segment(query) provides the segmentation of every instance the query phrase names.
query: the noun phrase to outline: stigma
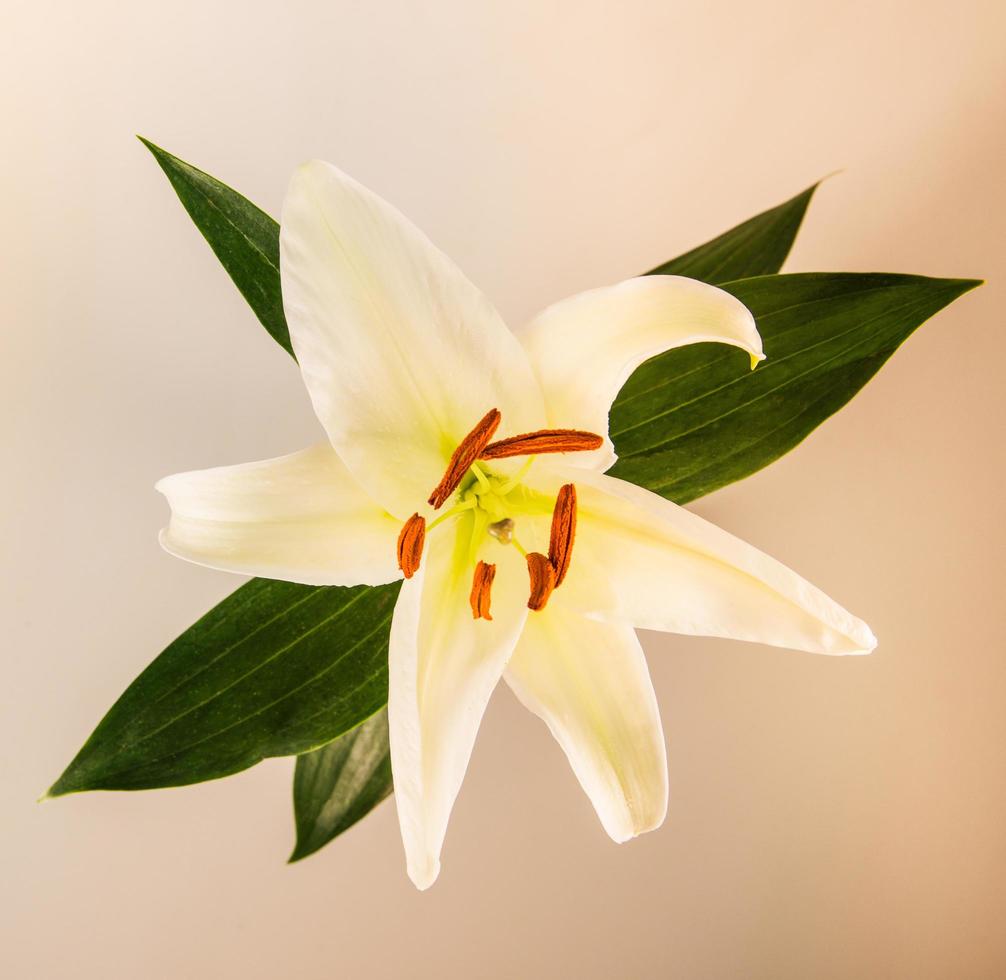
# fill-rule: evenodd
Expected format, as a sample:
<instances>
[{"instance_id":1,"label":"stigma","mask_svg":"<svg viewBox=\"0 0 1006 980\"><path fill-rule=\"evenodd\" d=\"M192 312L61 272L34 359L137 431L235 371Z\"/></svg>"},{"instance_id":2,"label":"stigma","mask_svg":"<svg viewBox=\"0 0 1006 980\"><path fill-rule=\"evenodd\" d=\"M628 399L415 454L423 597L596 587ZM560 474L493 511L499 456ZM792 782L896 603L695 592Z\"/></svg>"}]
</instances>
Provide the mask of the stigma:
<instances>
[{"instance_id":1,"label":"stigma","mask_svg":"<svg viewBox=\"0 0 1006 980\"><path fill-rule=\"evenodd\" d=\"M514 520L508 517L489 524L487 528L487 533L498 540L502 544L508 544L512 543L515 524Z\"/></svg>"}]
</instances>

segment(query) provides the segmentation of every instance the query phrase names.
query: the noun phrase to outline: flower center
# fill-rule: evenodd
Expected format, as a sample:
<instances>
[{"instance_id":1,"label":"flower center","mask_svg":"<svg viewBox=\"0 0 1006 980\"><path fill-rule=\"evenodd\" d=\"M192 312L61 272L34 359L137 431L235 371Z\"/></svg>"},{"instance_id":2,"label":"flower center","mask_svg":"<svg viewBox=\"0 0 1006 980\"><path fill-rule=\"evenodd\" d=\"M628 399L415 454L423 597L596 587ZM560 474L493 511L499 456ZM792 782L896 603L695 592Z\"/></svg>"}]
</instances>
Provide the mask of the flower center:
<instances>
[{"instance_id":1,"label":"flower center","mask_svg":"<svg viewBox=\"0 0 1006 980\"><path fill-rule=\"evenodd\" d=\"M594 450L602 444L602 438L594 433L570 429L539 430L492 442L492 438L501 421L501 413L494 408L481 419L454 451L441 481L432 492L427 503L436 511L457 492L455 505L429 523L418 511L406 521L398 538L398 565L407 579L419 569L427 531L442 522L467 516L472 531L467 555L474 570L470 602L474 618L491 619L491 588L497 567L477 558L487 534L505 545L513 544L525 558L528 566L530 593L527 606L536 612L544 608L552 591L561 584L569 569L576 524L576 493L573 483L562 486L553 504L546 496L525 486L521 481L537 454ZM553 514L547 555L536 551L528 552L518 540L515 513L549 513ZM529 457L519 471L511 476L492 473L483 461L519 456Z\"/></svg>"}]
</instances>

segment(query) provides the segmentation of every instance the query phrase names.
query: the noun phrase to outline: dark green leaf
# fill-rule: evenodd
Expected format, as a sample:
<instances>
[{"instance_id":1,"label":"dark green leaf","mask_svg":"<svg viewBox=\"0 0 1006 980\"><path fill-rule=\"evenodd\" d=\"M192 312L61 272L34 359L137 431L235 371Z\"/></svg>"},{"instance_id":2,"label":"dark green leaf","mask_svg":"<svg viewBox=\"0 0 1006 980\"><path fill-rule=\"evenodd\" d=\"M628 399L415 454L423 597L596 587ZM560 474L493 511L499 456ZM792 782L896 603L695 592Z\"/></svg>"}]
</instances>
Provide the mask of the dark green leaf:
<instances>
[{"instance_id":1,"label":"dark green leaf","mask_svg":"<svg viewBox=\"0 0 1006 980\"><path fill-rule=\"evenodd\" d=\"M387 712L383 709L366 722L326 746L298 757L295 771L293 792L297 839L290 861L297 861L313 853L354 824L393 792Z\"/></svg>"},{"instance_id":2,"label":"dark green leaf","mask_svg":"<svg viewBox=\"0 0 1006 980\"><path fill-rule=\"evenodd\" d=\"M55 795L93 789L139 789L188 784L232 774L269 757L298 754L326 744L381 710L387 700L387 646L390 620L399 587L312 587L255 579L241 587L179 637L135 680L111 709L49 793Z\"/></svg>"},{"instance_id":3,"label":"dark green leaf","mask_svg":"<svg viewBox=\"0 0 1006 980\"><path fill-rule=\"evenodd\" d=\"M612 408L609 429L620 459L609 473L683 503L748 476L792 449L825 419L846 404L918 325L976 285L976 281L879 274L818 273L758 277L724 285L753 311L768 359L751 372L746 353L722 345L702 344L666 352L643 364L624 386Z\"/></svg>"},{"instance_id":4,"label":"dark green leaf","mask_svg":"<svg viewBox=\"0 0 1006 980\"><path fill-rule=\"evenodd\" d=\"M167 176L184 207L266 330L289 354L293 353L282 304L279 269L279 226L276 221L233 189L141 137Z\"/></svg>"},{"instance_id":5,"label":"dark green leaf","mask_svg":"<svg viewBox=\"0 0 1006 980\"><path fill-rule=\"evenodd\" d=\"M778 273L789 253L817 185L815 184L786 202L762 213L708 242L651 270L648 274L680 275L716 284L743 278Z\"/></svg>"}]
</instances>

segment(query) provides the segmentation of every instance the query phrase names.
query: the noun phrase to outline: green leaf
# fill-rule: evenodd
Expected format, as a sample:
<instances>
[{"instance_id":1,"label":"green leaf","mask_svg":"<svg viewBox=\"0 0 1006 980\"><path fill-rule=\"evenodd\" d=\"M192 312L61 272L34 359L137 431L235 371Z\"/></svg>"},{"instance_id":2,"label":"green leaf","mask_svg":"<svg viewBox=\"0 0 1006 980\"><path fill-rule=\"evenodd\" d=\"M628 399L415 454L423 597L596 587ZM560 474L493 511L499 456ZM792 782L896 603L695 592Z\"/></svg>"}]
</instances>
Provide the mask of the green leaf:
<instances>
[{"instance_id":1,"label":"green leaf","mask_svg":"<svg viewBox=\"0 0 1006 980\"><path fill-rule=\"evenodd\" d=\"M712 240L651 270L648 274L680 275L716 284L738 279L777 273L788 255L803 220L807 208L818 185L814 185L782 204L761 213Z\"/></svg>"},{"instance_id":2,"label":"green leaf","mask_svg":"<svg viewBox=\"0 0 1006 980\"><path fill-rule=\"evenodd\" d=\"M754 313L768 359L750 372L746 353L722 345L702 344L666 352L641 365L623 388L611 409L610 432L620 459L609 472L682 504L747 476L786 453L853 397L899 346L921 323L976 285L978 281L881 274L817 273L758 277L724 285Z\"/></svg>"},{"instance_id":3,"label":"green leaf","mask_svg":"<svg viewBox=\"0 0 1006 980\"><path fill-rule=\"evenodd\" d=\"M255 579L239 588L166 648L116 702L49 793L54 796L91 789L138 789L182 785L229 775L269 757L303 753L331 741L382 709L387 700L387 646L390 621L399 586L313 587Z\"/></svg>"},{"instance_id":4,"label":"green leaf","mask_svg":"<svg viewBox=\"0 0 1006 980\"><path fill-rule=\"evenodd\" d=\"M293 791L297 841L289 861L294 862L312 854L358 821L393 792L387 711L383 709L359 727L320 749L297 756Z\"/></svg>"},{"instance_id":5,"label":"green leaf","mask_svg":"<svg viewBox=\"0 0 1006 980\"><path fill-rule=\"evenodd\" d=\"M168 178L184 207L266 330L292 356L293 351L283 309L279 273L279 226L276 221L233 189L140 136L142 143L149 149Z\"/></svg>"}]
</instances>

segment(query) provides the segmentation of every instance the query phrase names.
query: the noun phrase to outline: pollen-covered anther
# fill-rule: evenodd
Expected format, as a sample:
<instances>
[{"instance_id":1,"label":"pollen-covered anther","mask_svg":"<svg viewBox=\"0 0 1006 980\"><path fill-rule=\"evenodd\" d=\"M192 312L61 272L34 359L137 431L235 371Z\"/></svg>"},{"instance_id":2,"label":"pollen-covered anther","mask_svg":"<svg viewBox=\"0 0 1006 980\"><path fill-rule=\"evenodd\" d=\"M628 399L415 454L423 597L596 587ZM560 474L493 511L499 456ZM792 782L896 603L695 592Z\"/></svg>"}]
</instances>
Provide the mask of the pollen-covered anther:
<instances>
[{"instance_id":1,"label":"pollen-covered anther","mask_svg":"<svg viewBox=\"0 0 1006 980\"><path fill-rule=\"evenodd\" d=\"M559 491L553 511L548 558L555 572L555 587L561 585L568 571L575 537L577 514L577 496L574 484L565 484Z\"/></svg>"},{"instance_id":2,"label":"pollen-covered anther","mask_svg":"<svg viewBox=\"0 0 1006 980\"><path fill-rule=\"evenodd\" d=\"M416 512L404 524L399 535L397 549L398 565L406 578L411 578L420 567L425 538L426 520Z\"/></svg>"},{"instance_id":3,"label":"pollen-covered anther","mask_svg":"<svg viewBox=\"0 0 1006 980\"><path fill-rule=\"evenodd\" d=\"M537 552L530 552L526 556L530 582L530 594L527 604L528 608L534 611L539 611L545 608L546 603L555 587L556 581L555 569L547 556Z\"/></svg>"},{"instance_id":4,"label":"pollen-covered anther","mask_svg":"<svg viewBox=\"0 0 1006 980\"><path fill-rule=\"evenodd\" d=\"M470 467L482 454L500 424L501 414L497 408L489 411L465 437L452 454L443 478L430 495L428 503L435 508L439 508L457 488Z\"/></svg>"},{"instance_id":5,"label":"pollen-covered anther","mask_svg":"<svg viewBox=\"0 0 1006 980\"><path fill-rule=\"evenodd\" d=\"M478 458L489 460L517 456L596 450L604 442L601 436L585 430L567 429L547 429L509 437L486 445Z\"/></svg>"},{"instance_id":6,"label":"pollen-covered anther","mask_svg":"<svg viewBox=\"0 0 1006 980\"><path fill-rule=\"evenodd\" d=\"M491 621L492 617L490 612L491 594L491 588L496 572L496 565L480 560L475 569L470 597L470 603L474 619L482 618Z\"/></svg>"}]
</instances>

